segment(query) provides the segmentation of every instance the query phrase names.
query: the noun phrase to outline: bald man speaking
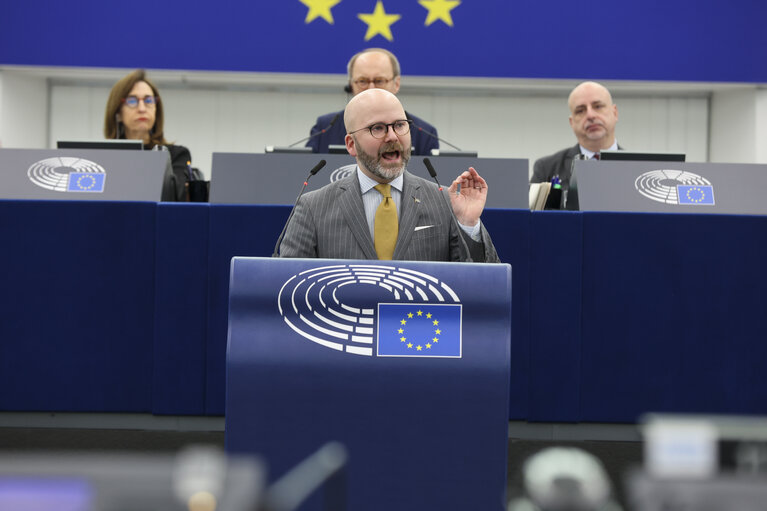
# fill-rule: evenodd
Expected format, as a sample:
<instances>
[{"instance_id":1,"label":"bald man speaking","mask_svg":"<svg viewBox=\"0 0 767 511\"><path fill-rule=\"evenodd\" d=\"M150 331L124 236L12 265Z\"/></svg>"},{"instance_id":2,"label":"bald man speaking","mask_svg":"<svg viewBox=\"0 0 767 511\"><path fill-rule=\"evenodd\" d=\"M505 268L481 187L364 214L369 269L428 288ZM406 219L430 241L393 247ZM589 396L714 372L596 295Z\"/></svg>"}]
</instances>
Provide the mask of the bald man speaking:
<instances>
[{"instance_id":1,"label":"bald man speaking","mask_svg":"<svg viewBox=\"0 0 767 511\"><path fill-rule=\"evenodd\" d=\"M430 261L460 261L465 259L460 238L466 240L472 260L479 262L500 262L490 237L480 220L488 192L488 185L473 167L465 171L452 182L447 192L450 204L461 228L456 228L446 202L435 184L409 173L406 169L411 153L410 123L401 104L395 95L383 89L369 89L358 94L348 103L344 116L346 131L345 142L347 150L357 160L357 168L349 176L303 196L297 205L280 250L280 257L413 260Z\"/></svg>"}]
</instances>

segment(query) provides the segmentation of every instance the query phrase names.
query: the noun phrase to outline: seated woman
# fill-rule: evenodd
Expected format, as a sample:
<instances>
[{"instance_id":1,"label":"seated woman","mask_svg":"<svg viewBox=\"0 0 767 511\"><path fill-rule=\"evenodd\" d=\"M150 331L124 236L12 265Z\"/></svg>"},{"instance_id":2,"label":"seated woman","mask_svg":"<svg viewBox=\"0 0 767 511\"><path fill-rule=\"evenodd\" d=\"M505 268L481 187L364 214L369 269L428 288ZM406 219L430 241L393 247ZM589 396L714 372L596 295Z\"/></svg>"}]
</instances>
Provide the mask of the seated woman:
<instances>
[{"instance_id":1,"label":"seated woman","mask_svg":"<svg viewBox=\"0 0 767 511\"><path fill-rule=\"evenodd\" d=\"M169 144L165 139L163 130L164 122L163 106L156 86L146 78L145 70L136 70L121 79L113 86L107 102L104 125L104 136L108 139L129 139L142 140L146 149L164 146L169 150L175 181L175 201L186 201L186 184L189 180L191 169L191 153L185 146Z\"/></svg>"}]
</instances>

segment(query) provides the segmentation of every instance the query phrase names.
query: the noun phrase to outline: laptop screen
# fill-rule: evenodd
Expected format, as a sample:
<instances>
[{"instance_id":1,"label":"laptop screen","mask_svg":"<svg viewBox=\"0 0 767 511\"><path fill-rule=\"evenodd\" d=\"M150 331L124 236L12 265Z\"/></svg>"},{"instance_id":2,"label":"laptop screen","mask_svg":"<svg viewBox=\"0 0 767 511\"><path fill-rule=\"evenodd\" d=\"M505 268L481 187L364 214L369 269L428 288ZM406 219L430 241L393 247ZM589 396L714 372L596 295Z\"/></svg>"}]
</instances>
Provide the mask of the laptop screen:
<instances>
[{"instance_id":1,"label":"laptop screen","mask_svg":"<svg viewBox=\"0 0 767 511\"><path fill-rule=\"evenodd\" d=\"M684 162L686 155L677 153L644 153L623 151L617 150L619 151L602 151L600 154L600 159L604 161L663 161Z\"/></svg>"},{"instance_id":2,"label":"laptop screen","mask_svg":"<svg viewBox=\"0 0 767 511\"><path fill-rule=\"evenodd\" d=\"M103 140L83 141L57 141L57 149L118 149L143 150L143 141L139 140L117 139L107 139Z\"/></svg>"}]
</instances>

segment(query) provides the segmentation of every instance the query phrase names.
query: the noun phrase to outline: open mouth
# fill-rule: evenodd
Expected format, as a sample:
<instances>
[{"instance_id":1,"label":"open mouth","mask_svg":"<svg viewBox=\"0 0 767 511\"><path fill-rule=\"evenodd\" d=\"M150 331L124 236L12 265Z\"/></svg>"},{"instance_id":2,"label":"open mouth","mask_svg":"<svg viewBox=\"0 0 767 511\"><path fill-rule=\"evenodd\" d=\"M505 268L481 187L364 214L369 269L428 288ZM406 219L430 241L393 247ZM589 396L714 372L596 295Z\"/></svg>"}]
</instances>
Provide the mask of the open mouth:
<instances>
[{"instance_id":1,"label":"open mouth","mask_svg":"<svg viewBox=\"0 0 767 511\"><path fill-rule=\"evenodd\" d=\"M396 161L400 159L401 155L400 151L389 151L381 153L382 160L383 159L387 161Z\"/></svg>"}]
</instances>

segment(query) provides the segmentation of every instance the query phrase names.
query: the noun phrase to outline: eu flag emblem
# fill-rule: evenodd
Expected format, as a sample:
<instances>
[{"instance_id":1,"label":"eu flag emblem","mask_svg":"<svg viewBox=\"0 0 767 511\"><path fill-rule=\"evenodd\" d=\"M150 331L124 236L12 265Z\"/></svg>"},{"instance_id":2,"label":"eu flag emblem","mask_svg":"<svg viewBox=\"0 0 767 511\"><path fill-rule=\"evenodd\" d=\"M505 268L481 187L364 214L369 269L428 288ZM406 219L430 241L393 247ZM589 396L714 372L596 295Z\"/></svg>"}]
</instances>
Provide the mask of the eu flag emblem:
<instances>
[{"instance_id":1,"label":"eu flag emblem","mask_svg":"<svg viewBox=\"0 0 767 511\"><path fill-rule=\"evenodd\" d=\"M103 192L104 188L105 177L105 173L75 172L69 173L69 178L67 190L69 192Z\"/></svg>"},{"instance_id":2,"label":"eu flag emblem","mask_svg":"<svg viewBox=\"0 0 767 511\"><path fill-rule=\"evenodd\" d=\"M444 357L461 358L462 336L461 330L462 310L461 304L378 304L378 356L409 357Z\"/></svg>"},{"instance_id":3,"label":"eu flag emblem","mask_svg":"<svg viewBox=\"0 0 767 511\"><path fill-rule=\"evenodd\" d=\"M677 185L678 200L679 204L710 205L714 205L714 197L713 186L707 185Z\"/></svg>"}]
</instances>

